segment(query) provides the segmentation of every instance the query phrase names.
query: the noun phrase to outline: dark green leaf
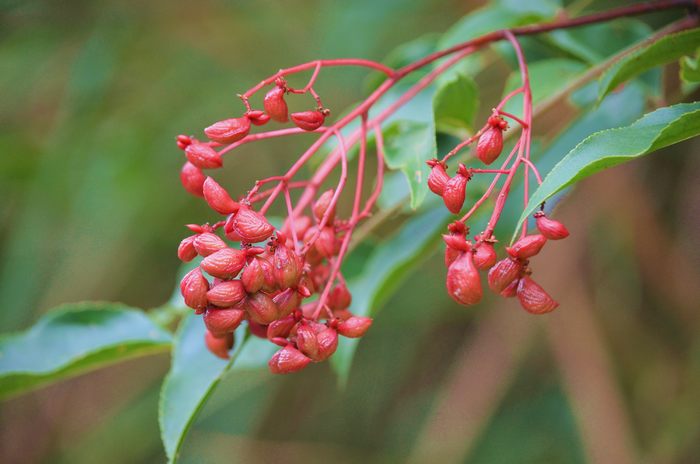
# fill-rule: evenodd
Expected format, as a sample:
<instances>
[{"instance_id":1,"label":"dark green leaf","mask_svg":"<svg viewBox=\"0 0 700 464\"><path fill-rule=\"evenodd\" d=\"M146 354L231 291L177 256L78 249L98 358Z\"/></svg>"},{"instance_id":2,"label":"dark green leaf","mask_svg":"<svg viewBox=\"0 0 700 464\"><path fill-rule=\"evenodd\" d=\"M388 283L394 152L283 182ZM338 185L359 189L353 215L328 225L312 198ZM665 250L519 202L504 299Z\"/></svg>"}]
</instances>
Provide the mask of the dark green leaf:
<instances>
[{"instance_id":1,"label":"dark green leaf","mask_svg":"<svg viewBox=\"0 0 700 464\"><path fill-rule=\"evenodd\" d=\"M0 398L30 390L39 386L132 357L167 350L172 337L155 324L141 311L117 303L79 303L63 306L50 312L38 321L32 328L20 334L4 336L0 341Z\"/></svg>"},{"instance_id":2,"label":"dark green leaf","mask_svg":"<svg viewBox=\"0 0 700 464\"><path fill-rule=\"evenodd\" d=\"M473 131L473 125L479 104L477 87L473 79L457 73L451 80L440 84L433 98L433 110L436 128L440 132L451 134L463 138Z\"/></svg>"},{"instance_id":3,"label":"dark green leaf","mask_svg":"<svg viewBox=\"0 0 700 464\"><path fill-rule=\"evenodd\" d=\"M680 62L681 68L680 74L682 79L687 82L692 83L700 82L700 50L695 53L694 57L688 56L682 58Z\"/></svg>"},{"instance_id":4,"label":"dark green leaf","mask_svg":"<svg viewBox=\"0 0 700 464\"><path fill-rule=\"evenodd\" d=\"M697 48L700 41L700 28L682 32L667 36L651 44L625 56L601 76L599 91L599 100L603 99L606 95L622 83L648 70L677 60L685 55L692 54Z\"/></svg>"}]
</instances>

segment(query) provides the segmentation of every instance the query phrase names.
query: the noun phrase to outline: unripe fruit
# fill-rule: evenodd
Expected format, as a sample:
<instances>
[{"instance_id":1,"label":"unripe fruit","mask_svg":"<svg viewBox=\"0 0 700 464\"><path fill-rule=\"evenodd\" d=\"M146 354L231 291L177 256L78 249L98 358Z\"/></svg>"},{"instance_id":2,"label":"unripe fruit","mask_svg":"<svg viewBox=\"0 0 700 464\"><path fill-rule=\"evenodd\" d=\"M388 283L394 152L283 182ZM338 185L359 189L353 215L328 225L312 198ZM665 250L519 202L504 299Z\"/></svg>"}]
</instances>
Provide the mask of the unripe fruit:
<instances>
[{"instance_id":1,"label":"unripe fruit","mask_svg":"<svg viewBox=\"0 0 700 464\"><path fill-rule=\"evenodd\" d=\"M569 231L563 224L555 220L547 218L543 212L537 212L534 216L536 219L536 225L541 234L548 239L555 240L563 239L569 236Z\"/></svg>"},{"instance_id":2,"label":"unripe fruit","mask_svg":"<svg viewBox=\"0 0 700 464\"><path fill-rule=\"evenodd\" d=\"M428 166L432 167L428 180L428 186L431 191L436 194L442 196L446 185L450 179L450 178L445 169L445 164L436 159L427 161Z\"/></svg>"},{"instance_id":3,"label":"unripe fruit","mask_svg":"<svg viewBox=\"0 0 700 464\"><path fill-rule=\"evenodd\" d=\"M220 154L207 144L199 142L194 142L188 146L185 151L187 158L192 164L201 169L210 169L222 167L223 162Z\"/></svg>"},{"instance_id":4,"label":"unripe fruit","mask_svg":"<svg viewBox=\"0 0 700 464\"><path fill-rule=\"evenodd\" d=\"M293 225L294 231L298 239L302 239L307 231L312 225L312 219L308 216L299 216L294 218ZM288 218L283 228L284 234L289 237L293 237L292 230L291 231L292 223Z\"/></svg>"},{"instance_id":5,"label":"unripe fruit","mask_svg":"<svg viewBox=\"0 0 700 464\"><path fill-rule=\"evenodd\" d=\"M177 136L176 141L177 145L180 149L185 150L187 146L188 146L192 143L192 139L188 136L182 134Z\"/></svg>"},{"instance_id":6,"label":"unripe fruit","mask_svg":"<svg viewBox=\"0 0 700 464\"><path fill-rule=\"evenodd\" d=\"M497 255L492 242L488 241L485 241L478 244L475 249L474 258L474 262L476 266L479 270L485 270L490 268L496 263L497 259Z\"/></svg>"},{"instance_id":7,"label":"unripe fruit","mask_svg":"<svg viewBox=\"0 0 700 464\"><path fill-rule=\"evenodd\" d=\"M556 309L559 305L541 286L528 276L523 276L520 280L517 291L518 298L523 308L527 311L533 314L543 314Z\"/></svg>"},{"instance_id":8,"label":"unripe fruit","mask_svg":"<svg viewBox=\"0 0 700 464\"><path fill-rule=\"evenodd\" d=\"M243 268L246 262L246 255L245 251L229 248L224 248L204 258L201 264L201 268L211 276L223 279L228 279L236 277Z\"/></svg>"},{"instance_id":9,"label":"unripe fruit","mask_svg":"<svg viewBox=\"0 0 700 464\"><path fill-rule=\"evenodd\" d=\"M234 346L234 338L233 333L229 333L219 338L209 331L205 331L205 344L211 353L222 359L229 360L229 350Z\"/></svg>"},{"instance_id":10,"label":"unripe fruit","mask_svg":"<svg viewBox=\"0 0 700 464\"><path fill-rule=\"evenodd\" d=\"M523 260L527 259L536 255L541 251L547 240L542 234L534 234L532 235L528 235L515 242L512 247L506 247L506 251L513 257Z\"/></svg>"},{"instance_id":11,"label":"unripe fruit","mask_svg":"<svg viewBox=\"0 0 700 464\"><path fill-rule=\"evenodd\" d=\"M185 190L193 195L203 197L203 187L206 177L198 167L188 161L183 166L180 173L180 179Z\"/></svg>"},{"instance_id":12,"label":"unripe fruit","mask_svg":"<svg viewBox=\"0 0 700 464\"><path fill-rule=\"evenodd\" d=\"M229 144L240 140L249 134L251 122L247 117L242 117L238 118L232 118L216 122L204 130L205 133L210 140L223 144Z\"/></svg>"},{"instance_id":13,"label":"unripe fruit","mask_svg":"<svg viewBox=\"0 0 700 464\"><path fill-rule=\"evenodd\" d=\"M322 257L329 258L336 254L336 244L337 242L335 232L331 226L322 228L314 244L315 248Z\"/></svg>"},{"instance_id":14,"label":"unripe fruit","mask_svg":"<svg viewBox=\"0 0 700 464\"><path fill-rule=\"evenodd\" d=\"M499 157L503 149L503 139L502 128L491 126L481 135L478 141L476 150L477 156L484 164L489 165Z\"/></svg>"},{"instance_id":15,"label":"unripe fruit","mask_svg":"<svg viewBox=\"0 0 700 464\"><path fill-rule=\"evenodd\" d=\"M181 261L185 262L189 262L197 256L197 252L194 246L194 242L195 236L189 236L182 240L178 248L178 257Z\"/></svg>"},{"instance_id":16,"label":"unripe fruit","mask_svg":"<svg viewBox=\"0 0 700 464\"><path fill-rule=\"evenodd\" d=\"M329 294L327 302L328 305L331 310L340 310L347 309L351 304L352 300L352 296L345 284L341 283L333 287Z\"/></svg>"},{"instance_id":17,"label":"unripe fruit","mask_svg":"<svg viewBox=\"0 0 700 464\"><path fill-rule=\"evenodd\" d=\"M267 338L270 339L279 337L283 338L287 338L289 336L293 326L297 323L296 319L291 315L286 317L276 320L269 324L267 328Z\"/></svg>"},{"instance_id":18,"label":"unripe fruit","mask_svg":"<svg viewBox=\"0 0 700 464\"><path fill-rule=\"evenodd\" d=\"M311 361L311 359L305 356L298 350L292 346L288 345L275 353L270 360L268 364L270 371L275 374L286 374L299 371L306 367Z\"/></svg>"},{"instance_id":19,"label":"unripe fruit","mask_svg":"<svg viewBox=\"0 0 700 464\"><path fill-rule=\"evenodd\" d=\"M303 354L314 360L318 359L319 349L317 335L311 326L302 321L297 327L296 332L296 346Z\"/></svg>"},{"instance_id":20,"label":"unripe fruit","mask_svg":"<svg viewBox=\"0 0 700 464\"><path fill-rule=\"evenodd\" d=\"M464 203L467 183L469 179L469 175L466 167L462 164L460 164L457 174L447 182L442 195L444 202L449 211L455 214L459 213Z\"/></svg>"},{"instance_id":21,"label":"unripe fruit","mask_svg":"<svg viewBox=\"0 0 700 464\"><path fill-rule=\"evenodd\" d=\"M337 330L340 335L350 338L358 338L363 336L369 329L373 322L372 318L357 316L352 316L345 320L344 320L337 325Z\"/></svg>"},{"instance_id":22,"label":"unripe fruit","mask_svg":"<svg viewBox=\"0 0 700 464\"><path fill-rule=\"evenodd\" d=\"M263 241L270 237L274 231L274 227L268 223L264 216L257 212L252 210L246 206L242 206L235 215L232 222L233 230L247 243L255 243Z\"/></svg>"},{"instance_id":23,"label":"unripe fruit","mask_svg":"<svg viewBox=\"0 0 700 464\"><path fill-rule=\"evenodd\" d=\"M265 110L273 120L280 122L288 122L288 108L284 98L285 92L284 87L276 86L265 95L264 100L264 106Z\"/></svg>"},{"instance_id":24,"label":"unripe fruit","mask_svg":"<svg viewBox=\"0 0 700 464\"><path fill-rule=\"evenodd\" d=\"M197 310L200 310L206 307L208 303L207 297L207 293L209 289L209 283L205 277L203 276L199 267L197 267L185 275L180 284L181 293L183 297L184 301L187 306Z\"/></svg>"},{"instance_id":25,"label":"unripe fruit","mask_svg":"<svg viewBox=\"0 0 700 464\"><path fill-rule=\"evenodd\" d=\"M246 297L246 293L240 280L233 280L229 281L224 281L217 284L207 292L207 298L211 304L223 308L228 308L234 306Z\"/></svg>"},{"instance_id":26,"label":"unripe fruit","mask_svg":"<svg viewBox=\"0 0 700 464\"><path fill-rule=\"evenodd\" d=\"M266 258L258 257L257 258L262 269L264 278L262 290L269 293L278 290L278 286L274 271L274 268L272 264L270 259Z\"/></svg>"},{"instance_id":27,"label":"unripe fruit","mask_svg":"<svg viewBox=\"0 0 700 464\"><path fill-rule=\"evenodd\" d=\"M306 131L313 131L317 129L323 125L325 117L320 111L313 110L315 111L308 111L292 113L291 118L294 124L298 127Z\"/></svg>"},{"instance_id":28,"label":"unripe fruit","mask_svg":"<svg viewBox=\"0 0 700 464\"><path fill-rule=\"evenodd\" d=\"M500 295L506 298L512 298L516 296L517 296L517 291L520 280L519 278L514 279L505 289L500 292Z\"/></svg>"},{"instance_id":29,"label":"unripe fruit","mask_svg":"<svg viewBox=\"0 0 700 464\"><path fill-rule=\"evenodd\" d=\"M338 342L338 334L336 330L325 326L316 336L318 349L317 356L312 360L319 362L326 360L337 350Z\"/></svg>"},{"instance_id":30,"label":"unripe fruit","mask_svg":"<svg viewBox=\"0 0 700 464\"><path fill-rule=\"evenodd\" d=\"M292 288L289 288L276 295L272 300L276 305L278 312L278 317L283 317L288 315L298 308L301 302L301 296L297 290Z\"/></svg>"},{"instance_id":31,"label":"unripe fruit","mask_svg":"<svg viewBox=\"0 0 700 464\"><path fill-rule=\"evenodd\" d=\"M226 190L211 177L207 177L203 185L203 195L209 206L220 214L228 214L237 212L240 206L237 202L232 199Z\"/></svg>"},{"instance_id":32,"label":"unripe fruit","mask_svg":"<svg viewBox=\"0 0 700 464\"><path fill-rule=\"evenodd\" d=\"M522 264L511 258L506 258L500 261L499 261L489 270L488 277L489 288L495 293L500 293L518 277L522 270Z\"/></svg>"},{"instance_id":33,"label":"unripe fruit","mask_svg":"<svg viewBox=\"0 0 700 464\"><path fill-rule=\"evenodd\" d=\"M211 232L206 232L196 236L193 242L194 247L199 255L206 257L220 250L227 248L226 243L217 235Z\"/></svg>"},{"instance_id":34,"label":"unripe fruit","mask_svg":"<svg viewBox=\"0 0 700 464\"><path fill-rule=\"evenodd\" d=\"M248 329L251 335L258 337L258 338L267 339L267 325L259 324L251 320L248 320Z\"/></svg>"},{"instance_id":35,"label":"unripe fruit","mask_svg":"<svg viewBox=\"0 0 700 464\"><path fill-rule=\"evenodd\" d=\"M251 123L257 126L261 126L267 123L271 119L269 115L262 111L258 110L253 110L246 113L246 117L249 119Z\"/></svg>"},{"instance_id":36,"label":"unripe fruit","mask_svg":"<svg viewBox=\"0 0 700 464\"><path fill-rule=\"evenodd\" d=\"M446 283L448 294L457 302L464 305L472 305L478 303L482 297L482 287L478 271L473 261L473 252L465 252L448 268Z\"/></svg>"},{"instance_id":37,"label":"unripe fruit","mask_svg":"<svg viewBox=\"0 0 700 464\"><path fill-rule=\"evenodd\" d=\"M330 206L334 192L331 188L319 196L312 208L313 214L316 220L320 222ZM332 224L335 218L335 205L328 213L327 225Z\"/></svg>"},{"instance_id":38,"label":"unripe fruit","mask_svg":"<svg viewBox=\"0 0 700 464\"><path fill-rule=\"evenodd\" d=\"M271 298L266 294L258 291L257 293L250 295L246 298L244 306L247 310L251 320L259 324L266 325L276 320L279 316L277 307Z\"/></svg>"},{"instance_id":39,"label":"unripe fruit","mask_svg":"<svg viewBox=\"0 0 700 464\"><path fill-rule=\"evenodd\" d=\"M301 276L303 264L300 259L296 254L295 251L288 248L284 245L280 245L276 247L273 257L273 262L275 278L280 288L285 289L296 286Z\"/></svg>"},{"instance_id":40,"label":"unripe fruit","mask_svg":"<svg viewBox=\"0 0 700 464\"><path fill-rule=\"evenodd\" d=\"M234 242L242 242L242 237L236 231L234 227L234 223L236 214L235 213L229 215L226 220L224 227L224 231L226 238Z\"/></svg>"},{"instance_id":41,"label":"unripe fruit","mask_svg":"<svg viewBox=\"0 0 700 464\"><path fill-rule=\"evenodd\" d=\"M242 322L245 316L245 311L241 309L231 308L222 309L212 308L208 308L203 315L204 322L208 330L217 336L222 336L229 332L233 332Z\"/></svg>"},{"instance_id":42,"label":"unripe fruit","mask_svg":"<svg viewBox=\"0 0 700 464\"><path fill-rule=\"evenodd\" d=\"M248 293L254 293L259 291L262 287L264 283L264 277L263 270L257 258L252 258L243 271L241 279L245 289Z\"/></svg>"}]
</instances>

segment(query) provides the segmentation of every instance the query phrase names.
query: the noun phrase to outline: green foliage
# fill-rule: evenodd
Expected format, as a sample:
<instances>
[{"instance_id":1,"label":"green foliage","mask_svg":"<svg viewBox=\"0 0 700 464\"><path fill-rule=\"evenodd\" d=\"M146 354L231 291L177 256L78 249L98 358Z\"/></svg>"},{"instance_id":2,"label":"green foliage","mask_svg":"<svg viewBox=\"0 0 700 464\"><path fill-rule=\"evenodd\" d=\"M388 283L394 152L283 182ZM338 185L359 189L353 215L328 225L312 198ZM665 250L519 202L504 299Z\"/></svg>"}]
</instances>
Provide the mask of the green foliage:
<instances>
[{"instance_id":1,"label":"green foliage","mask_svg":"<svg viewBox=\"0 0 700 464\"><path fill-rule=\"evenodd\" d=\"M165 351L170 345L171 336L155 324L140 311L119 304L101 303L78 303L64 306L51 311L37 322L32 328L20 334L4 336L0 341L0 398L24 392L45 384L53 382L110 364L137 356Z\"/></svg>"},{"instance_id":2,"label":"green foliage","mask_svg":"<svg viewBox=\"0 0 700 464\"><path fill-rule=\"evenodd\" d=\"M680 61L681 69L680 74L682 79L687 82L691 83L695 83L700 82L700 51L696 51L694 56L687 56L683 57Z\"/></svg>"},{"instance_id":3,"label":"green foliage","mask_svg":"<svg viewBox=\"0 0 700 464\"><path fill-rule=\"evenodd\" d=\"M479 99L477 86L473 79L462 74L456 74L453 78L445 82L441 82L433 98L433 112L437 131L460 137L464 137L474 130L474 122L478 109Z\"/></svg>"},{"instance_id":4,"label":"green foliage","mask_svg":"<svg viewBox=\"0 0 700 464\"><path fill-rule=\"evenodd\" d=\"M677 60L686 55L694 53L700 42L700 29L695 29L670 35L625 56L601 76L599 91L599 100L601 100L609 93L622 83L648 70Z\"/></svg>"}]
</instances>

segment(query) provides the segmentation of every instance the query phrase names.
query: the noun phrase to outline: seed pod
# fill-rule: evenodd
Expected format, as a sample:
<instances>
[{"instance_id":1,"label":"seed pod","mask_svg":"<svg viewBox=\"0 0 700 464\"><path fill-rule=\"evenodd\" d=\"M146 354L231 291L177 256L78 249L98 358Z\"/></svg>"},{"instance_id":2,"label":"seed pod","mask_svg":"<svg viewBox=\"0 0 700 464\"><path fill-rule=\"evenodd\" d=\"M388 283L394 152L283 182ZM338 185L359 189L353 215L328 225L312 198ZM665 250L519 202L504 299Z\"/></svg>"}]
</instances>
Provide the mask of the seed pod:
<instances>
[{"instance_id":1,"label":"seed pod","mask_svg":"<svg viewBox=\"0 0 700 464\"><path fill-rule=\"evenodd\" d=\"M347 319L339 323L337 327L338 333L343 336L350 338L358 338L363 336L369 329L373 322L372 318L357 316L352 316Z\"/></svg>"},{"instance_id":2,"label":"seed pod","mask_svg":"<svg viewBox=\"0 0 700 464\"><path fill-rule=\"evenodd\" d=\"M245 251L229 248L224 248L204 258L201 264L202 269L213 277L217 277L223 279L230 279L236 277L243 268L246 262L246 255Z\"/></svg>"},{"instance_id":3,"label":"seed pod","mask_svg":"<svg viewBox=\"0 0 700 464\"><path fill-rule=\"evenodd\" d=\"M275 296L272 300L277 307L279 317L283 317L288 315L298 308L301 302L301 296L296 289L288 288Z\"/></svg>"},{"instance_id":4,"label":"seed pod","mask_svg":"<svg viewBox=\"0 0 700 464\"><path fill-rule=\"evenodd\" d=\"M279 289L275 275L274 268L272 264L270 259L261 257L257 257L260 265L263 271L264 281L262 290L268 293L274 292Z\"/></svg>"},{"instance_id":5,"label":"seed pod","mask_svg":"<svg viewBox=\"0 0 700 464\"><path fill-rule=\"evenodd\" d=\"M210 169L222 167L223 162L220 154L207 144L196 141L186 147L185 153L189 162L201 169Z\"/></svg>"},{"instance_id":6,"label":"seed pod","mask_svg":"<svg viewBox=\"0 0 700 464\"><path fill-rule=\"evenodd\" d=\"M182 240L178 248L178 257L181 261L185 262L189 262L197 256L197 252L194 247L194 242L195 236L189 236Z\"/></svg>"},{"instance_id":7,"label":"seed pod","mask_svg":"<svg viewBox=\"0 0 700 464\"><path fill-rule=\"evenodd\" d=\"M295 287L299 281L302 272L303 266L301 259L297 256L295 251L289 248L284 245L276 246L273 258L273 263L275 278L280 288L285 289Z\"/></svg>"},{"instance_id":8,"label":"seed pod","mask_svg":"<svg viewBox=\"0 0 700 464\"><path fill-rule=\"evenodd\" d=\"M211 140L223 144L228 144L233 143L242 139L248 135L250 129L251 121L246 117L242 117L238 118L232 118L219 121L204 129L205 135Z\"/></svg>"},{"instance_id":9,"label":"seed pod","mask_svg":"<svg viewBox=\"0 0 700 464\"><path fill-rule=\"evenodd\" d=\"M488 276L489 286L494 293L500 293L518 277L522 270L522 265L517 261L509 257L497 262L489 271Z\"/></svg>"},{"instance_id":10,"label":"seed pod","mask_svg":"<svg viewBox=\"0 0 700 464\"><path fill-rule=\"evenodd\" d=\"M465 252L471 250L471 245L464 236L453 234L444 234L443 239L447 246L451 248L460 252Z\"/></svg>"},{"instance_id":11,"label":"seed pod","mask_svg":"<svg viewBox=\"0 0 700 464\"><path fill-rule=\"evenodd\" d=\"M457 302L463 305L472 305L478 303L482 297L482 287L478 271L474 264L472 252L465 252L448 268L446 283L448 294Z\"/></svg>"},{"instance_id":12,"label":"seed pod","mask_svg":"<svg viewBox=\"0 0 700 464\"><path fill-rule=\"evenodd\" d=\"M500 292L500 295L506 298L512 298L516 296L517 294L517 290L520 280L521 279L517 278L511 282L504 290Z\"/></svg>"},{"instance_id":13,"label":"seed pod","mask_svg":"<svg viewBox=\"0 0 700 464\"><path fill-rule=\"evenodd\" d=\"M455 214L459 213L464 203L467 183L469 176L467 169L463 164L460 164L457 174L449 180L445 186L442 196L445 204L449 211Z\"/></svg>"},{"instance_id":14,"label":"seed pod","mask_svg":"<svg viewBox=\"0 0 700 464\"><path fill-rule=\"evenodd\" d=\"M541 286L528 276L523 276L520 280L517 290L517 296L523 308L527 311L533 314L542 314L550 312L557 308L559 305Z\"/></svg>"},{"instance_id":15,"label":"seed pod","mask_svg":"<svg viewBox=\"0 0 700 464\"><path fill-rule=\"evenodd\" d=\"M325 116L319 111L314 110L312 111L297 112L290 115L293 122L296 126L306 131L313 131L321 127L325 120Z\"/></svg>"},{"instance_id":16,"label":"seed pod","mask_svg":"<svg viewBox=\"0 0 700 464\"><path fill-rule=\"evenodd\" d=\"M288 108L284 98L285 92L284 87L276 86L265 95L264 100L264 106L265 110L273 120L280 122L288 122Z\"/></svg>"},{"instance_id":17,"label":"seed pod","mask_svg":"<svg viewBox=\"0 0 700 464\"><path fill-rule=\"evenodd\" d=\"M237 212L240 206L237 202L232 199L226 190L211 177L207 177L203 185L203 195L209 206L220 214L228 214Z\"/></svg>"},{"instance_id":18,"label":"seed pod","mask_svg":"<svg viewBox=\"0 0 700 464\"><path fill-rule=\"evenodd\" d=\"M237 242L241 242L242 238L236 231L234 227L235 215L237 214L230 214L227 218L224 227L224 231L226 238L232 241Z\"/></svg>"},{"instance_id":19,"label":"seed pod","mask_svg":"<svg viewBox=\"0 0 700 464\"><path fill-rule=\"evenodd\" d=\"M319 196L314 204L312 209L314 217L318 223L320 222L326 212L327 212L332 200L334 194L334 190L329 189ZM329 225L332 224L335 218L335 205L328 214L327 224Z\"/></svg>"},{"instance_id":20,"label":"seed pod","mask_svg":"<svg viewBox=\"0 0 700 464\"><path fill-rule=\"evenodd\" d=\"M449 246L446 246L444 259L445 265L448 268L463 252L455 249Z\"/></svg>"},{"instance_id":21,"label":"seed pod","mask_svg":"<svg viewBox=\"0 0 700 464\"><path fill-rule=\"evenodd\" d=\"M331 310L340 310L347 309L351 304L352 300L352 296L345 284L341 283L333 287L329 294L327 302L328 305Z\"/></svg>"},{"instance_id":22,"label":"seed pod","mask_svg":"<svg viewBox=\"0 0 700 464\"><path fill-rule=\"evenodd\" d=\"M318 357L319 346L318 345L317 335L311 326L302 321L297 327L296 332L296 344L298 349L305 355L314 360Z\"/></svg>"},{"instance_id":23,"label":"seed pod","mask_svg":"<svg viewBox=\"0 0 700 464\"><path fill-rule=\"evenodd\" d=\"M203 185L206 178L200 169L189 161L183 165L180 174L180 179L182 184L186 191L193 195L203 197Z\"/></svg>"},{"instance_id":24,"label":"seed pod","mask_svg":"<svg viewBox=\"0 0 700 464\"><path fill-rule=\"evenodd\" d=\"M259 110L253 110L246 113L246 117L249 119L252 124L257 126L261 126L265 124L270 121L270 116L264 112Z\"/></svg>"},{"instance_id":25,"label":"seed pod","mask_svg":"<svg viewBox=\"0 0 700 464\"><path fill-rule=\"evenodd\" d=\"M203 276L199 267L197 267L185 275L180 284L181 293L187 306L197 310L205 308L208 304L207 295L209 288L209 283L205 277Z\"/></svg>"},{"instance_id":26,"label":"seed pod","mask_svg":"<svg viewBox=\"0 0 700 464\"><path fill-rule=\"evenodd\" d=\"M192 143L192 139L188 136L182 134L177 136L176 141L178 148L185 150L187 146L188 146Z\"/></svg>"},{"instance_id":27,"label":"seed pod","mask_svg":"<svg viewBox=\"0 0 700 464\"><path fill-rule=\"evenodd\" d=\"M263 241L270 237L274 231L274 227L268 223L265 217L261 214L252 210L246 206L242 206L233 218L233 229L242 239L245 243L255 243Z\"/></svg>"},{"instance_id":28,"label":"seed pod","mask_svg":"<svg viewBox=\"0 0 700 464\"><path fill-rule=\"evenodd\" d=\"M246 293L240 280L232 280L230 281L223 281L217 284L207 292L207 297L210 303L221 308L228 308L233 306L242 301L246 297Z\"/></svg>"},{"instance_id":29,"label":"seed pod","mask_svg":"<svg viewBox=\"0 0 700 464\"><path fill-rule=\"evenodd\" d=\"M477 156L484 164L489 165L499 157L503 149L503 138L502 129L499 127L490 126L479 138L476 150Z\"/></svg>"},{"instance_id":30,"label":"seed pod","mask_svg":"<svg viewBox=\"0 0 700 464\"><path fill-rule=\"evenodd\" d=\"M244 269L241 278L243 285L247 293L255 293L262 289L264 282L264 277L263 270L257 258L253 258L248 263Z\"/></svg>"},{"instance_id":31,"label":"seed pod","mask_svg":"<svg viewBox=\"0 0 700 464\"><path fill-rule=\"evenodd\" d=\"M555 240L563 239L569 236L569 231L563 224L555 220L547 218L543 212L537 212L534 216L536 219L536 225L541 234L548 239Z\"/></svg>"},{"instance_id":32,"label":"seed pod","mask_svg":"<svg viewBox=\"0 0 700 464\"><path fill-rule=\"evenodd\" d=\"M497 255L493 243L488 241L485 241L478 244L475 249L474 258L474 262L476 266L479 270L485 270L491 268L495 264L497 260Z\"/></svg>"},{"instance_id":33,"label":"seed pod","mask_svg":"<svg viewBox=\"0 0 700 464\"><path fill-rule=\"evenodd\" d=\"M251 320L259 324L266 325L278 319L278 310L272 299L266 294L258 291L257 293L250 295L246 298L244 306L247 310Z\"/></svg>"},{"instance_id":34,"label":"seed pod","mask_svg":"<svg viewBox=\"0 0 700 464\"><path fill-rule=\"evenodd\" d=\"M536 255L541 251L547 240L542 234L534 234L532 235L528 235L520 239L511 247L506 247L506 251L513 257L523 260L527 259Z\"/></svg>"},{"instance_id":35,"label":"seed pod","mask_svg":"<svg viewBox=\"0 0 700 464\"><path fill-rule=\"evenodd\" d=\"M206 257L218 251L227 247L226 243L218 236L211 232L206 232L195 236L193 243L194 247L198 254L204 257Z\"/></svg>"},{"instance_id":36,"label":"seed pod","mask_svg":"<svg viewBox=\"0 0 700 464\"><path fill-rule=\"evenodd\" d=\"M316 335L318 350L316 357L312 357L312 360L319 362L326 360L336 351L338 344L338 334L336 330L329 327L325 327Z\"/></svg>"},{"instance_id":37,"label":"seed pod","mask_svg":"<svg viewBox=\"0 0 700 464\"><path fill-rule=\"evenodd\" d=\"M220 358L225 360L229 359L229 350L234 346L234 337L233 333L228 333L221 337L218 337L210 331L205 331L205 344L210 352Z\"/></svg>"},{"instance_id":38,"label":"seed pod","mask_svg":"<svg viewBox=\"0 0 700 464\"><path fill-rule=\"evenodd\" d=\"M446 184L449 182L450 178L446 171L444 163L437 160L438 159L428 160L427 164L431 167L431 172L428 178L428 186L431 191L439 196L443 195Z\"/></svg>"},{"instance_id":39,"label":"seed pod","mask_svg":"<svg viewBox=\"0 0 700 464\"><path fill-rule=\"evenodd\" d=\"M274 374L286 374L299 371L305 368L311 361L311 359L305 356L298 350L292 346L288 345L275 353L268 363L270 371Z\"/></svg>"},{"instance_id":40,"label":"seed pod","mask_svg":"<svg viewBox=\"0 0 700 464\"><path fill-rule=\"evenodd\" d=\"M217 336L222 336L227 333L232 332L241 324L245 316L245 311L241 309L233 308L220 309L216 308L208 308L203 315L203 320L208 330Z\"/></svg>"},{"instance_id":41,"label":"seed pod","mask_svg":"<svg viewBox=\"0 0 700 464\"><path fill-rule=\"evenodd\" d=\"M323 228L320 232L314 245L315 248L322 257L329 258L336 254L336 242L337 242L335 233L332 227L328 226Z\"/></svg>"},{"instance_id":42,"label":"seed pod","mask_svg":"<svg viewBox=\"0 0 700 464\"><path fill-rule=\"evenodd\" d=\"M266 335L268 326L267 325L259 324L251 320L248 320L248 329L251 335L258 337L258 338L267 339Z\"/></svg>"},{"instance_id":43,"label":"seed pod","mask_svg":"<svg viewBox=\"0 0 700 464\"><path fill-rule=\"evenodd\" d=\"M279 337L284 338L289 337L292 328L297 322L293 315L288 316L274 321L267 326L267 338L270 339Z\"/></svg>"}]
</instances>

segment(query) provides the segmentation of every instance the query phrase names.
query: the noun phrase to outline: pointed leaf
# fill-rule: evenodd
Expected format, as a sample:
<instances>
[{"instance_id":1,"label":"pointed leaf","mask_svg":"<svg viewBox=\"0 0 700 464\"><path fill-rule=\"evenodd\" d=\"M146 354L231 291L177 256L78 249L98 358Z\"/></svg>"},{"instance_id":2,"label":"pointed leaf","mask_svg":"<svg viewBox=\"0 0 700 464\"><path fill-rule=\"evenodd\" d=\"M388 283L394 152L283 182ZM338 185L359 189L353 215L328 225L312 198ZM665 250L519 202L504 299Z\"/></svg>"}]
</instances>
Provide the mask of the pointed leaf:
<instances>
[{"instance_id":1,"label":"pointed leaf","mask_svg":"<svg viewBox=\"0 0 700 464\"><path fill-rule=\"evenodd\" d=\"M457 136L464 136L473 131L474 119L478 110L478 90L474 81L470 78L461 74L456 74L451 80L441 83L433 98L433 110L436 128L440 132L451 134Z\"/></svg>"}]
</instances>

